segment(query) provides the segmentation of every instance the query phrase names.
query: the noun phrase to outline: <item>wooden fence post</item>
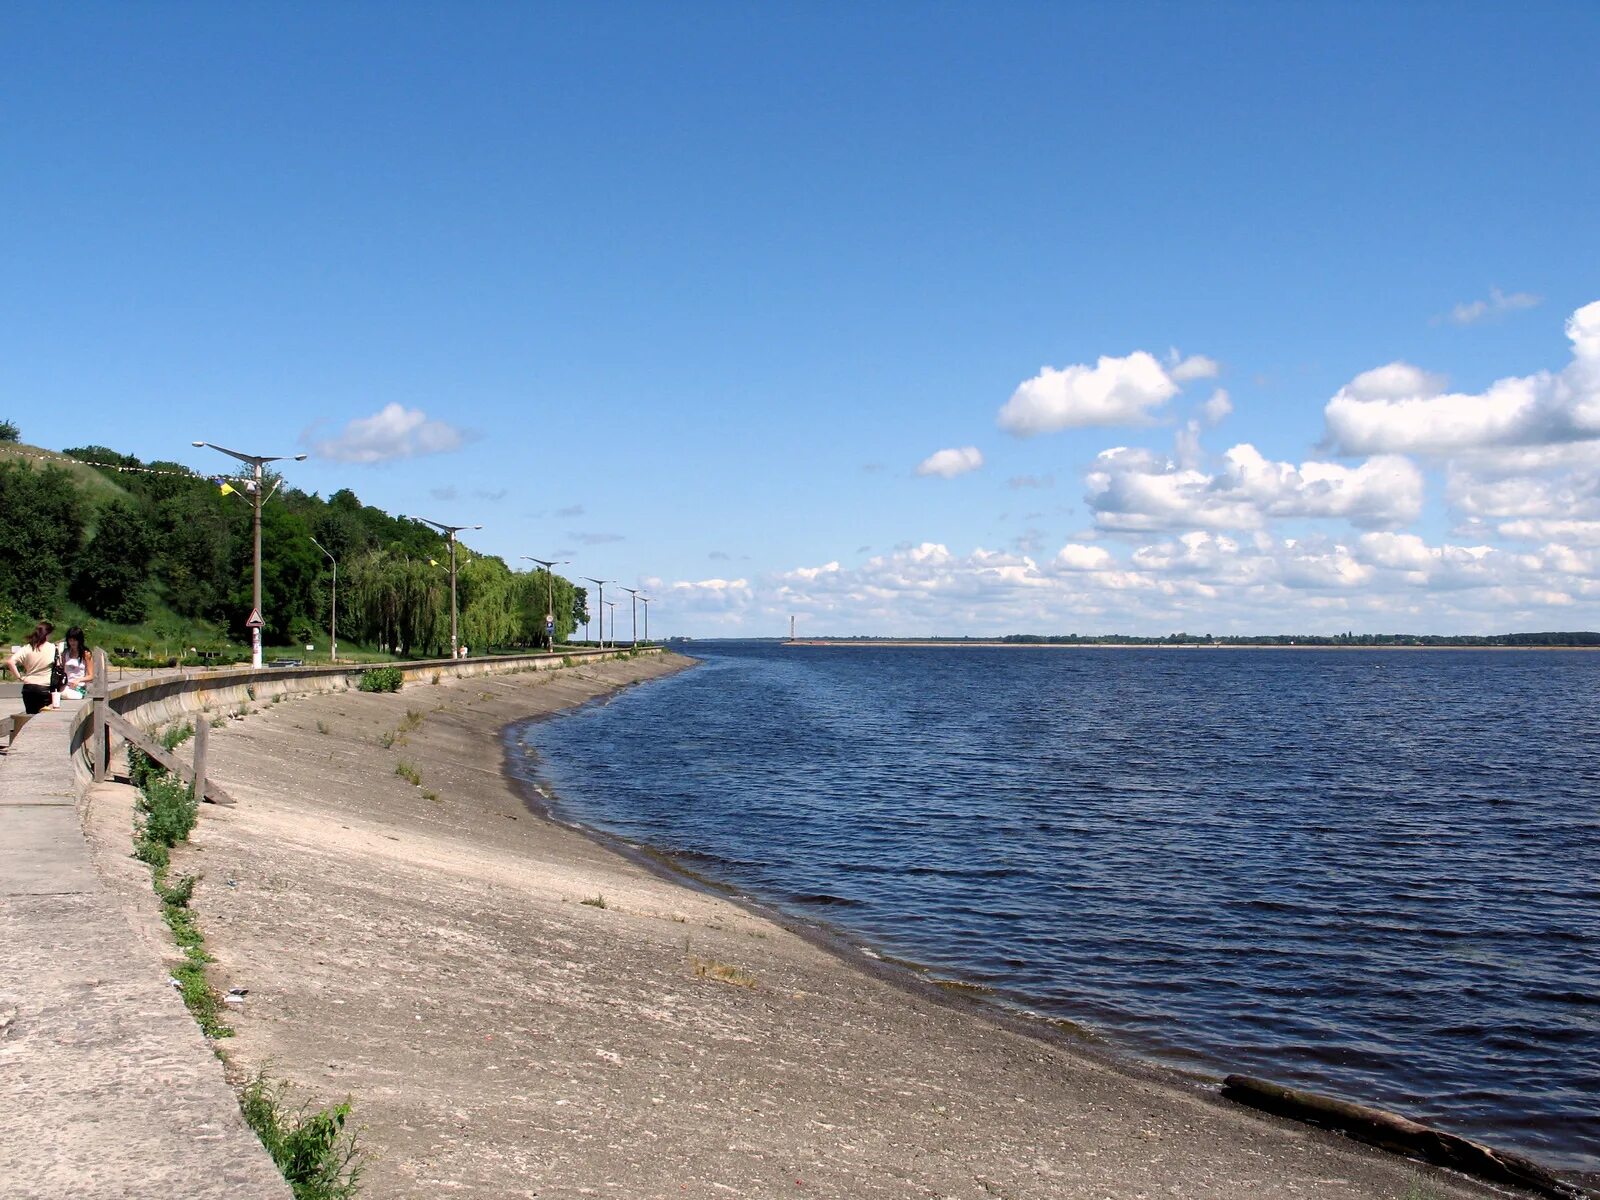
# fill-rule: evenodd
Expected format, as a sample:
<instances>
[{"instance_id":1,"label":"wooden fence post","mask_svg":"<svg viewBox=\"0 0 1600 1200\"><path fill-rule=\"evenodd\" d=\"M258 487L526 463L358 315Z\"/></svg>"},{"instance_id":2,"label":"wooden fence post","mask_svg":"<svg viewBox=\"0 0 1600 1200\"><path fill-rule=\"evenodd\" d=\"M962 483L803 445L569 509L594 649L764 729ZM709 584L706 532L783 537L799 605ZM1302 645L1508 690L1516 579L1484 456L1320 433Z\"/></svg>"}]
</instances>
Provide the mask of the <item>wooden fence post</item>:
<instances>
[{"instance_id":1,"label":"wooden fence post","mask_svg":"<svg viewBox=\"0 0 1600 1200\"><path fill-rule=\"evenodd\" d=\"M94 781L105 782L110 761L109 728L107 717L109 686L107 657L103 649L98 647L93 650L93 678L90 683L90 696L92 703L92 730L90 742Z\"/></svg>"},{"instance_id":2,"label":"wooden fence post","mask_svg":"<svg viewBox=\"0 0 1600 1200\"><path fill-rule=\"evenodd\" d=\"M193 789L192 794L197 804L204 799L206 786L206 765L210 725L204 711L196 714L193 762Z\"/></svg>"}]
</instances>

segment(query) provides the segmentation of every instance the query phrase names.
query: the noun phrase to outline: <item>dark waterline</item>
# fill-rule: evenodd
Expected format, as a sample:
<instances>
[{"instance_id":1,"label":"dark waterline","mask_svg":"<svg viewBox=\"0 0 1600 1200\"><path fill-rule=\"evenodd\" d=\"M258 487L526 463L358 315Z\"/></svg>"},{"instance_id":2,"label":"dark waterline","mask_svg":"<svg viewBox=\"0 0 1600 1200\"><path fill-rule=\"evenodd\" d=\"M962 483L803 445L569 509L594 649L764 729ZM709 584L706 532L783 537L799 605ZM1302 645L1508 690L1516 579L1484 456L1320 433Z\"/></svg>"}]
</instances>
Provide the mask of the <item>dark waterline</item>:
<instances>
[{"instance_id":1,"label":"dark waterline","mask_svg":"<svg viewBox=\"0 0 1600 1200\"><path fill-rule=\"evenodd\" d=\"M695 643L701 668L522 730L562 815L684 858L698 871L900 956L985 986L1022 1008L1081 1023L1138 1052L1193 1069L1258 1073L1396 1109L1570 1170L1600 1170L1600 757L1592 737L1600 694L1600 656L1576 653L787 648L772 643Z\"/></svg>"}]
</instances>

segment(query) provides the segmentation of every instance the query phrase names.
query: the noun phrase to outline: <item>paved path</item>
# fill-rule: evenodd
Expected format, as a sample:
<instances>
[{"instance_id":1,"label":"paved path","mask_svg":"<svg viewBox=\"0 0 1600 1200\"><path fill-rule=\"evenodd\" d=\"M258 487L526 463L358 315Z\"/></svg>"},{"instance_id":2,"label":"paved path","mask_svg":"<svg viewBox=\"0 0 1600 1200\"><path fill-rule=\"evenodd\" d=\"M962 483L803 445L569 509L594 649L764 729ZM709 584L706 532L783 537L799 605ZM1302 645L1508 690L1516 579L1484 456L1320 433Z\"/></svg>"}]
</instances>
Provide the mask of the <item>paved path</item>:
<instances>
[{"instance_id":1,"label":"paved path","mask_svg":"<svg viewBox=\"0 0 1600 1200\"><path fill-rule=\"evenodd\" d=\"M45 712L30 722L0 763L0 1022L0 1192L9 1200L138 1200L176 1197L288 1200L289 1190L241 1117L220 1065L168 981L166 965L145 951L93 869L80 824L68 739L74 708Z\"/></svg>"}]
</instances>

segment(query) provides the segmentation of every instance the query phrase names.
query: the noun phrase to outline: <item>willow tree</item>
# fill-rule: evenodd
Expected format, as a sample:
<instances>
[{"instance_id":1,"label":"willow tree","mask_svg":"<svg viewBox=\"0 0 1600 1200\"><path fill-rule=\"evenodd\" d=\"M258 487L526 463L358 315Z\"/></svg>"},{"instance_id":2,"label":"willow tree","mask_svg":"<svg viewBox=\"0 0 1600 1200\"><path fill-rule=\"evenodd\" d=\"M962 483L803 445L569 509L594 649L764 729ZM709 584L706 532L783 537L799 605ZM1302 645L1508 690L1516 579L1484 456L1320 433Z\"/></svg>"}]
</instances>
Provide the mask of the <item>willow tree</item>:
<instances>
[{"instance_id":1,"label":"willow tree","mask_svg":"<svg viewBox=\"0 0 1600 1200\"><path fill-rule=\"evenodd\" d=\"M341 594L340 629L360 642L409 653L441 650L448 636L449 577L430 562L373 549L347 562Z\"/></svg>"}]
</instances>

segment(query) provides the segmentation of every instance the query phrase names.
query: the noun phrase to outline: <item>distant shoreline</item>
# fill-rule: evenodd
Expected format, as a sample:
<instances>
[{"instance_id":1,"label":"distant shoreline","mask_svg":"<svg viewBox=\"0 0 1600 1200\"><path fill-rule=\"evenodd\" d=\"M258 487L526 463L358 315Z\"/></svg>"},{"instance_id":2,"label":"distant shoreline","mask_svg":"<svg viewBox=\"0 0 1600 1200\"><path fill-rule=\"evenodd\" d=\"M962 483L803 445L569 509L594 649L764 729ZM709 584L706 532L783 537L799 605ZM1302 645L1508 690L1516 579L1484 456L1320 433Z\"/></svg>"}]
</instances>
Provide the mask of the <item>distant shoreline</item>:
<instances>
[{"instance_id":1,"label":"distant shoreline","mask_svg":"<svg viewBox=\"0 0 1600 1200\"><path fill-rule=\"evenodd\" d=\"M950 649L973 648L1022 650L1034 649L1091 651L1096 650L1152 650L1169 651L1198 650L1384 652L1400 651L1447 652L1501 652L1596 651L1598 646L1570 644L1535 645L1383 645L1243 643L1105 643L1019 642L964 640L870 639L783 639L780 644L786 647L907 648L939 648Z\"/></svg>"}]
</instances>

